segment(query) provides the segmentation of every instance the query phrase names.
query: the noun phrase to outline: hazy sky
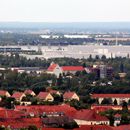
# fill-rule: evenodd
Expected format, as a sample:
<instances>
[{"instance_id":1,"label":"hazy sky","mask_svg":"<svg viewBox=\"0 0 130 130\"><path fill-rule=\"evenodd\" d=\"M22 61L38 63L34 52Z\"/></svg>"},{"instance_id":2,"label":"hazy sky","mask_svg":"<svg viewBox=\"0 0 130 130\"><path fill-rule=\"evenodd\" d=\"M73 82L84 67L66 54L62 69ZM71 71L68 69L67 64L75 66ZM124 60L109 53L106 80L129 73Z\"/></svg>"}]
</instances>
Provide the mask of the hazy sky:
<instances>
[{"instance_id":1,"label":"hazy sky","mask_svg":"<svg viewBox=\"0 0 130 130\"><path fill-rule=\"evenodd\" d=\"M130 21L130 0L0 0L0 21L17 21L46 22L74 22L101 21Z\"/></svg>"}]
</instances>

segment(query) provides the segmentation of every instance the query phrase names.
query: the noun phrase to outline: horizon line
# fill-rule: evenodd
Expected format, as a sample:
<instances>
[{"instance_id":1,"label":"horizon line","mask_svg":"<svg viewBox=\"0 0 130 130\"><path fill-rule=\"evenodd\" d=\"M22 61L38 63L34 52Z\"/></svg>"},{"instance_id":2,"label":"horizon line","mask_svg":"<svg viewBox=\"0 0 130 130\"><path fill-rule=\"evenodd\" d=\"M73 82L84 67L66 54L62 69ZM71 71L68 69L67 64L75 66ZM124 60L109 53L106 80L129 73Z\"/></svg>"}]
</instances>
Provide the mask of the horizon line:
<instances>
[{"instance_id":1,"label":"horizon line","mask_svg":"<svg viewBox=\"0 0 130 130\"><path fill-rule=\"evenodd\" d=\"M0 21L0 23L129 23L130 21L64 21L66 22L60 21Z\"/></svg>"}]
</instances>

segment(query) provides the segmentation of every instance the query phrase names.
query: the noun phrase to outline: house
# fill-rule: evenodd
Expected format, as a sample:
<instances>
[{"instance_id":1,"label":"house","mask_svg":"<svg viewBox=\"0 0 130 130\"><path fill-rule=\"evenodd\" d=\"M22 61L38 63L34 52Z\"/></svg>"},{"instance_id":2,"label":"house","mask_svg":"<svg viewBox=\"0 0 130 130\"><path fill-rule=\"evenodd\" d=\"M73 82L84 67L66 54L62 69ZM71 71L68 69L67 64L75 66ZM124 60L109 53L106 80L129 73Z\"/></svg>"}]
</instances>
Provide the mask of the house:
<instances>
[{"instance_id":1,"label":"house","mask_svg":"<svg viewBox=\"0 0 130 130\"><path fill-rule=\"evenodd\" d=\"M56 64L53 62L52 62L47 70L48 75L49 74L53 74L57 76L58 78L59 76L59 75L63 73L61 67L57 64Z\"/></svg>"},{"instance_id":2,"label":"house","mask_svg":"<svg viewBox=\"0 0 130 130\"><path fill-rule=\"evenodd\" d=\"M78 95L74 92L65 92L63 96L64 101L70 101L74 99L74 100L78 100L79 101L80 100Z\"/></svg>"},{"instance_id":3,"label":"house","mask_svg":"<svg viewBox=\"0 0 130 130\"><path fill-rule=\"evenodd\" d=\"M75 108L70 106L66 104L61 104L63 105L50 105L52 106L48 105L37 105L25 106L21 106L19 105L15 106L15 109L19 111L23 111L23 110L30 113L32 112L36 115L43 114L43 112L51 114L49 113L62 113L70 117L73 117L77 111Z\"/></svg>"},{"instance_id":4,"label":"house","mask_svg":"<svg viewBox=\"0 0 130 130\"><path fill-rule=\"evenodd\" d=\"M91 98L96 99L98 99L99 104L101 104L104 99L111 99L113 104L114 104L115 99L117 101L117 105L123 104L121 103L124 102L124 101L128 103L128 102L130 99L130 94L93 94L92 93Z\"/></svg>"},{"instance_id":5,"label":"house","mask_svg":"<svg viewBox=\"0 0 130 130\"><path fill-rule=\"evenodd\" d=\"M50 87L48 87L47 86L46 91L53 95L54 94L59 95L60 97L61 93L57 90L55 90Z\"/></svg>"},{"instance_id":6,"label":"house","mask_svg":"<svg viewBox=\"0 0 130 130\"><path fill-rule=\"evenodd\" d=\"M118 113L114 115L114 126L116 126L120 125L122 115L121 117L121 114L118 114Z\"/></svg>"},{"instance_id":7,"label":"house","mask_svg":"<svg viewBox=\"0 0 130 130\"><path fill-rule=\"evenodd\" d=\"M74 120L73 119L68 117L69 116L62 115L58 115L60 116L48 116L43 118L43 120L45 127L52 127L53 128L66 125L66 124L70 124L74 123Z\"/></svg>"},{"instance_id":8,"label":"house","mask_svg":"<svg viewBox=\"0 0 130 130\"><path fill-rule=\"evenodd\" d=\"M26 95L30 95L35 96L37 94L33 93L35 92L29 89L25 90L24 93Z\"/></svg>"},{"instance_id":9,"label":"house","mask_svg":"<svg viewBox=\"0 0 130 130\"><path fill-rule=\"evenodd\" d=\"M11 96L8 91L4 90L0 90L0 96L10 97Z\"/></svg>"},{"instance_id":10,"label":"house","mask_svg":"<svg viewBox=\"0 0 130 130\"><path fill-rule=\"evenodd\" d=\"M113 130L130 130L130 125L119 125L121 126L114 127Z\"/></svg>"},{"instance_id":11,"label":"house","mask_svg":"<svg viewBox=\"0 0 130 130\"><path fill-rule=\"evenodd\" d=\"M22 97L26 97L26 95L22 92L16 92L12 94L14 95L10 96L15 99L16 101L20 101L24 98Z\"/></svg>"},{"instance_id":12,"label":"house","mask_svg":"<svg viewBox=\"0 0 130 130\"><path fill-rule=\"evenodd\" d=\"M55 62L52 62L47 70L47 73L57 75L55 76L59 77L59 75L64 73L65 74L69 73L74 74L78 71L84 71L85 69L81 66L64 66L60 67L59 65L54 63Z\"/></svg>"},{"instance_id":13,"label":"house","mask_svg":"<svg viewBox=\"0 0 130 130\"><path fill-rule=\"evenodd\" d=\"M79 128L74 128L74 130L113 130L113 127L106 125L83 125L79 126Z\"/></svg>"},{"instance_id":14,"label":"house","mask_svg":"<svg viewBox=\"0 0 130 130\"><path fill-rule=\"evenodd\" d=\"M50 90L49 93L51 94L55 94L60 96L61 94L59 91L55 90Z\"/></svg>"},{"instance_id":15,"label":"house","mask_svg":"<svg viewBox=\"0 0 130 130\"><path fill-rule=\"evenodd\" d=\"M102 124L109 125L109 121L105 116L101 116L94 111L92 110L84 110L86 109L78 111L77 112L74 116L75 117L73 117L75 121L76 121L78 125L98 125Z\"/></svg>"},{"instance_id":16,"label":"house","mask_svg":"<svg viewBox=\"0 0 130 130\"><path fill-rule=\"evenodd\" d=\"M48 101L53 102L54 100L53 96L48 92L40 92L37 97L39 99L42 101Z\"/></svg>"},{"instance_id":17,"label":"house","mask_svg":"<svg viewBox=\"0 0 130 130\"><path fill-rule=\"evenodd\" d=\"M74 74L78 71L82 71L86 70L82 67L84 66L63 66L61 67L64 74L65 74L69 73Z\"/></svg>"},{"instance_id":18,"label":"house","mask_svg":"<svg viewBox=\"0 0 130 130\"><path fill-rule=\"evenodd\" d=\"M122 110L122 105L99 105L93 104L92 106L91 104L91 109L97 112L98 114L98 112L102 112L107 111L112 109L113 110L117 110L115 111ZM128 106L128 110L130 110L130 106Z\"/></svg>"}]
</instances>

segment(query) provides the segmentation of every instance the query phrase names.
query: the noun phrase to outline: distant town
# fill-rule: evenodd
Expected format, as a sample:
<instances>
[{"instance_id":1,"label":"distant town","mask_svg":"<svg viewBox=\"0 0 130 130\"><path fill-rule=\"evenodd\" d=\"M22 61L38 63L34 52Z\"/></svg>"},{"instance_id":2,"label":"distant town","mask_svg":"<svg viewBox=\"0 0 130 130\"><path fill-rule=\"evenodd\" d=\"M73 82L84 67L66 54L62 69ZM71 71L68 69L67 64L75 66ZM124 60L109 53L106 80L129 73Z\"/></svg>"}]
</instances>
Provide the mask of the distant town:
<instances>
[{"instance_id":1,"label":"distant town","mask_svg":"<svg viewBox=\"0 0 130 130\"><path fill-rule=\"evenodd\" d=\"M98 26L95 24L92 25L84 23L84 28L80 27L80 23L76 28L72 29L67 27L61 28L59 23L55 28L47 26L43 28L43 24L39 24L39 28L35 27L36 25L32 28L31 23L20 27L14 28L12 22L6 27L4 23L0 23L0 130L129 130L130 128L130 33L129 28L118 28L118 25L114 26L116 28L110 28L112 23L106 28Z\"/></svg>"}]
</instances>

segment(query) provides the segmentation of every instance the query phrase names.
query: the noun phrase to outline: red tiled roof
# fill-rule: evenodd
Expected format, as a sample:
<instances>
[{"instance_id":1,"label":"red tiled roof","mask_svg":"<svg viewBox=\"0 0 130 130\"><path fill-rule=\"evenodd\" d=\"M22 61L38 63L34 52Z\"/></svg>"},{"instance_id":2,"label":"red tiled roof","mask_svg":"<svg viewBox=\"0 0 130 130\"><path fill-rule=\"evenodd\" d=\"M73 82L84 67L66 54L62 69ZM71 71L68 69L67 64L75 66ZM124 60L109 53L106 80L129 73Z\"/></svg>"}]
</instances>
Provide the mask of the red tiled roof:
<instances>
[{"instance_id":1,"label":"red tiled roof","mask_svg":"<svg viewBox=\"0 0 130 130\"><path fill-rule=\"evenodd\" d=\"M60 128L42 128L42 130L64 130L66 129Z\"/></svg>"},{"instance_id":2,"label":"red tiled roof","mask_svg":"<svg viewBox=\"0 0 130 130\"><path fill-rule=\"evenodd\" d=\"M91 110L79 110L81 111L76 111L78 112L74 115L74 119L84 120L89 121L109 121L105 116L101 116L96 113L95 111Z\"/></svg>"},{"instance_id":3,"label":"red tiled roof","mask_svg":"<svg viewBox=\"0 0 130 130\"><path fill-rule=\"evenodd\" d=\"M116 110L122 110L122 106L120 105L121 106L117 105L97 105L93 104L95 105L91 105L91 109L97 111L97 112L101 112L106 111L111 109ZM128 106L128 110L130 110L130 106Z\"/></svg>"},{"instance_id":4,"label":"red tiled roof","mask_svg":"<svg viewBox=\"0 0 130 130\"><path fill-rule=\"evenodd\" d=\"M20 111L18 111L3 109L5 110L0 110L0 118L20 118L20 117L25 115L26 114Z\"/></svg>"},{"instance_id":5,"label":"red tiled roof","mask_svg":"<svg viewBox=\"0 0 130 130\"><path fill-rule=\"evenodd\" d=\"M121 117L121 114L118 114L118 113L114 115L114 117L118 117L116 118Z\"/></svg>"},{"instance_id":6,"label":"red tiled roof","mask_svg":"<svg viewBox=\"0 0 130 130\"><path fill-rule=\"evenodd\" d=\"M49 93L53 94L57 94L58 91L56 90L49 90Z\"/></svg>"},{"instance_id":7,"label":"red tiled roof","mask_svg":"<svg viewBox=\"0 0 130 130\"><path fill-rule=\"evenodd\" d=\"M112 97L117 98L130 98L130 94L92 94L92 97L95 98L114 98Z\"/></svg>"},{"instance_id":8,"label":"red tiled roof","mask_svg":"<svg viewBox=\"0 0 130 130\"><path fill-rule=\"evenodd\" d=\"M24 91L24 94L31 94L33 91L29 89L28 89Z\"/></svg>"},{"instance_id":9,"label":"red tiled roof","mask_svg":"<svg viewBox=\"0 0 130 130\"><path fill-rule=\"evenodd\" d=\"M113 127L113 130L130 130L130 125L120 125L122 126Z\"/></svg>"},{"instance_id":10,"label":"red tiled roof","mask_svg":"<svg viewBox=\"0 0 130 130\"><path fill-rule=\"evenodd\" d=\"M21 97L24 93L20 92L16 92L11 96L16 99L20 99Z\"/></svg>"},{"instance_id":11,"label":"red tiled roof","mask_svg":"<svg viewBox=\"0 0 130 130\"><path fill-rule=\"evenodd\" d=\"M45 99L49 94L49 92L40 92L37 97L40 99Z\"/></svg>"},{"instance_id":12,"label":"red tiled roof","mask_svg":"<svg viewBox=\"0 0 130 130\"><path fill-rule=\"evenodd\" d=\"M81 66L62 66L62 70L65 71L83 71L85 69Z\"/></svg>"},{"instance_id":13,"label":"red tiled roof","mask_svg":"<svg viewBox=\"0 0 130 130\"><path fill-rule=\"evenodd\" d=\"M72 98L72 96L76 93L74 92L65 92L63 96L63 98L68 99Z\"/></svg>"},{"instance_id":14,"label":"red tiled roof","mask_svg":"<svg viewBox=\"0 0 130 130\"><path fill-rule=\"evenodd\" d=\"M28 126L33 125L34 125L39 128L41 128L42 124L42 120L39 118L23 118L9 119L9 118L2 121L0 121L0 126L3 125L7 127L8 126L10 126L12 128L28 128Z\"/></svg>"},{"instance_id":15,"label":"red tiled roof","mask_svg":"<svg viewBox=\"0 0 130 130\"><path fill-rule=\"evenodd\" d=\"M106 125L83 125L78 128L73 129L75 130L113 130L113 127Z\"/></svg>"},{"instance_id":16,"label":"red tiled roof","mask_svg":"<svg viewBox=\"0 0 130 130\"><path fill-rule=\"evenodd\" d=\"M113 106L104 105L106 106L100 105L91 105L91 109L96 111L97 112L103 112L109 110L113 108Z\"/></svg>"},{"instance_id":17,"label":"red tiled roof","mask_svg":"<svg viewBox=\"0 0 130 130\"><path fill-rule=\"evenodd\" d=\"M24 106L17 106L15 107L17 111L18 110L26 110L27 113L33 112L33 113L37 114L45 112L47 113L52 112L62 112L66 114L67 116L71 117L78 111L74 108L69 106L70 105L63 104L65 105L55 105L51 106L45 105L44 106L38 105Z\"/></svg>"},{"instance_id":18,"label":"red tiled roof","mask_svg":"<svg viewBox=\"0 0 130 130\"><path fill-rule=\"evenodd\" d=\"M54 70L58 64L52 64L52 66L51 64L47 70L50 71L54 71Z\"/></svg>"},{"instance_id":19,"label":"red tiled roof","mask_svg":"<svg viewBox=\"0 0 130 130\"><path fill-rule=\"evenodd\" d=\"M6 93L9 91L1 90L0 90L0 96L6 96Z\"/></svg>"}]
</instances>

